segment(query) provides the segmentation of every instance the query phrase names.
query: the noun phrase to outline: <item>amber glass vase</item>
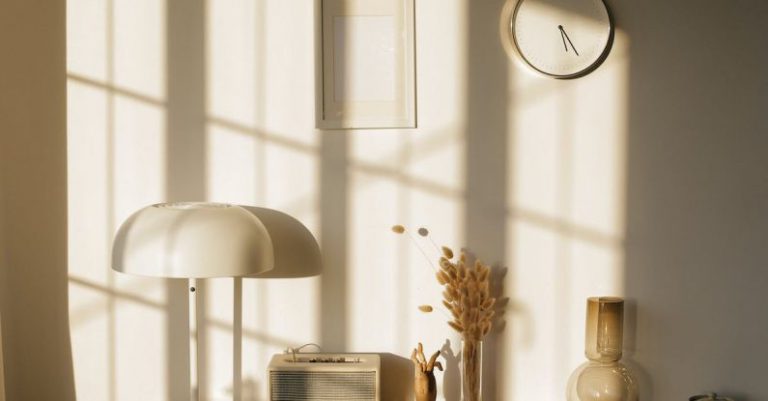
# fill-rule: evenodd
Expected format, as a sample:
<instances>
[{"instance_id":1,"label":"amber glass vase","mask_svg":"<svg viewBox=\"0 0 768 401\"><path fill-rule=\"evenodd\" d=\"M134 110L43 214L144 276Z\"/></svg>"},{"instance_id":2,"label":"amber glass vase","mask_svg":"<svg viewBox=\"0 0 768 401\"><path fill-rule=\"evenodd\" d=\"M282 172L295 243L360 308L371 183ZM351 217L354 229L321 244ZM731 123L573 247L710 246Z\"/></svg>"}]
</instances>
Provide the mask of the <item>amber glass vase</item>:
<instances>
[{"instance_id":1,"label":"amber glass vase","mask_svg":"<svg viewBox=\"0 0 768 401\"><path fill-rule=\"evenodd\" d=\"M587 308L585 354L588 360L574 371L570 377L566 396L568 401L638 401L636 381L629 369L620 362L622 356L623 340L623 299L612 297L595 297L587 299Z\"/></svg>"}]
</instances>

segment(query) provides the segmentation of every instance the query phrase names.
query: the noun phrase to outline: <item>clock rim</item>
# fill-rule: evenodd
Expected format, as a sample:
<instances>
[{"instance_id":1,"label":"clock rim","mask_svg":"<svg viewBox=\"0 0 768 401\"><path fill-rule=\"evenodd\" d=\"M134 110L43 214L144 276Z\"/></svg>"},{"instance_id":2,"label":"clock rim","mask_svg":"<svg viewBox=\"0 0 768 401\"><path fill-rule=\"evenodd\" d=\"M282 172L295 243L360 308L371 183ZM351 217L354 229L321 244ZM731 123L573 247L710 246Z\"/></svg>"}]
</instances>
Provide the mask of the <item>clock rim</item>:
<instances>
[{"instance_id":1,"label":"clock rim","mask_svg":"<svg viewBox=\"0 0 768 401\"><path fill-rule=\"evenodd\" d=\"M503 47L510 56L515 55L527 67L538 73L548 77L559 79L572 79L582 77L592 72L600 66L607 58L613 46L615 31L615 24L613 15L605 0L598 0L603 6L608 16L609 32L608 39L600 55L588 66L576 72L569 74L557 74L548 72L536 67L525 56L518 45L514 29L518 10L520 6L525 0L507 0L503 8L500 23L500 27Z\"/></svg>"}]
</instances>

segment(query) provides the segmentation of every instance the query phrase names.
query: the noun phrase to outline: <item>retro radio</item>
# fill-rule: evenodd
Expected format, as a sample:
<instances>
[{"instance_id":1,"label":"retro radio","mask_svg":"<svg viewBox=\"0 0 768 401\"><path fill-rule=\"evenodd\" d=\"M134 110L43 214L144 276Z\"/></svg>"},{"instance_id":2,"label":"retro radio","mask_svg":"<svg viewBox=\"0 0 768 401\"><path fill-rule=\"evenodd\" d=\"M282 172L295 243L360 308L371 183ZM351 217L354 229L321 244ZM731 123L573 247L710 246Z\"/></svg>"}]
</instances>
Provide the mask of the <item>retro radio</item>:
<instances>
[{"instance_id":1,"label":"retro radio","mask_svg":"<svg viewBox=\"0 0 768 401\"><path fill-rule=\"evenodd\" d=\"M278 354L273 357L268 367L269 393L269 401L380 401L380 357L375 354L338 354L316 353L301 353L297 354Z\"/></svg>"}]
</instances>

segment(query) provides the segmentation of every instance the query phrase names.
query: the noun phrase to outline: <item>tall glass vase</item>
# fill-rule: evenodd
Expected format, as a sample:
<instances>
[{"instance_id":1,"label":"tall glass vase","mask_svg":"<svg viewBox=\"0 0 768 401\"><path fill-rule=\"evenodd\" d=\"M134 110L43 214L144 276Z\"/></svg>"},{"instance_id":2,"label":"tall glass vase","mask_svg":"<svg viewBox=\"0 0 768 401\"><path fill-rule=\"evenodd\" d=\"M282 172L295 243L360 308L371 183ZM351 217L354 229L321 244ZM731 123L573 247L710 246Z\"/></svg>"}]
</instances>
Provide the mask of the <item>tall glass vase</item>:
<instances>
[{"instance_id":1,"label":"tall glass vase","mask_svg":"<svg viewBox=\"0 0 768 401\"><path fill-rule=\"evenodd\" d=\"M475 340L462 340L461 368L461 401L482 401L482 361L483 341Z\"/></svg>"},{"instance_id":2,"label":"tall glass vase","mask_svg":"<svg viewBox=\"0 0 768 401\"><path fill-rule=\"evenodd\" d=\"M629 369L621 363L623 343L623 312L624 302L622 298L608 297L595 297L587 299L587 311L585 353L588 360L573 372L568 382L567 395L567 401L638 401L636 381Z\"/></svg>"}]
</instances>

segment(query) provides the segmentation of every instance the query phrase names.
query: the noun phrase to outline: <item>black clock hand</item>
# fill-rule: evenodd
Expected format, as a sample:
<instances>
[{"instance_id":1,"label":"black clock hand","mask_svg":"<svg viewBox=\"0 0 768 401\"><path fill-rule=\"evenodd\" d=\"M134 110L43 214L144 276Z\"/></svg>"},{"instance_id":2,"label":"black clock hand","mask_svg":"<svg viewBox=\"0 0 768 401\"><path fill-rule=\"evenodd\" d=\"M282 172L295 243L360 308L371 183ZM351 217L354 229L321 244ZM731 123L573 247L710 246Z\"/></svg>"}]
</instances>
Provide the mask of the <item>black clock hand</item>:
<instances>
[{"instance_id":1,"label":"black clock hand","mask_svg":"<svg viewBox=\"0 0 768 401\"><path fill-rule=\"evenodd\" d=\"M560 30L561 38L562 39L565 51L568 52L568 46L567 46L565 37L562 30L561 26L559 26Z\"/></svg>"},{"instance_id":2,"label":"black clock hand","mask_svg":"<svg viewBox=\"0 0 768 401\"><path fill-rule=\"evenodd\" d=\"M577 56L579 56L579 54L577 50L573 44L569 37L562 26L563 25L559 25L558 28L560 29L561 33L561 35L564 35L571 47L574 51Z\"/></svg>"}]
</instances>

